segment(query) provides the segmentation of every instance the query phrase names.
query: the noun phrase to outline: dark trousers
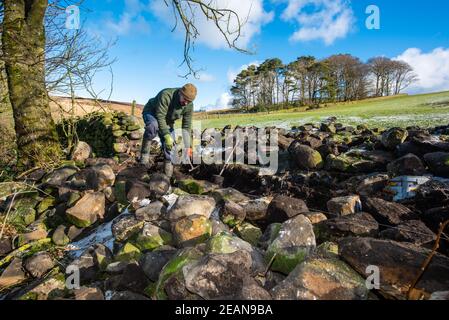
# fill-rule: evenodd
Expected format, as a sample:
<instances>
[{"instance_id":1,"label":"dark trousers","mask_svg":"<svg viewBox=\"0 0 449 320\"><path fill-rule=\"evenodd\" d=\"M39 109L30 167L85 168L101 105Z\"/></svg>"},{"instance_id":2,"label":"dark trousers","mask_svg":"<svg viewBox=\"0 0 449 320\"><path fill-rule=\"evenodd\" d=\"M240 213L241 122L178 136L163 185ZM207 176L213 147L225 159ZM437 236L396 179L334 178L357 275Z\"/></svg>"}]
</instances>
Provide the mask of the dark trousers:
<instances>
[{"instance_id":1,"label":"dark trousers","mask_svg":"<svg viewBox=\"0 0 449 320\"><path fill-rule=\"evenodd\" d=\"M159 126L156 118L150 113L143 113L143 119L145 123L145 127L144 140L149 141L153 140L158 134L161 141L165 159L171 161L172 161L175 148L175 145L172 150L173 151L168 151L165 144L165 140L163 136L160 132L159 130ZM172 135L174 141L175 139L174 130L171 126L170 131L171 136Z\"/></svg>"}]
</instances>

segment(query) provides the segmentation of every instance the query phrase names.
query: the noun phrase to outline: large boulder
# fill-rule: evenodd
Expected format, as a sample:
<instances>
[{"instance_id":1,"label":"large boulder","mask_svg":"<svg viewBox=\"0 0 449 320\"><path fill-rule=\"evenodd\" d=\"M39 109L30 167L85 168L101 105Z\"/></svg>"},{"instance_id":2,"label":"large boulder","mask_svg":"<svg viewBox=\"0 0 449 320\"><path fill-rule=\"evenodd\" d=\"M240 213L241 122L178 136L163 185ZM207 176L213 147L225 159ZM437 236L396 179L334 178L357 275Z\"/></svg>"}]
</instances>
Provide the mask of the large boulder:
<instances>
[{"instance_id":1,"label":"large boulder","mask_svg":"<svg viewBox=\"0 0 449 320\"><path fill-rule=\"evenodd\" d=\"M378 232L379 226L377 222L370 214L361 212L363 213L358 213L335 218L323 221L314 226L314 230L317 238L320 242L331 241L345 237L351 236L360 237L375 237Z\"/></svg>"},{"instance_id":2,"label":"large boulder","mask_svg":"<svg viewBox=\"0 0 449 320\"><path fill-rule=\"evenodd\" d=\"M168 232L148 222L144 224L142 229L136 236L134 242L137 248L141 251L151 251L155 249L164 245L170 245L173 243L173 239L172 235Z\"/></svg>"},{"instance_id":3,"label":"large boulder","mask_svg":"<svg viewBox=\"0 0 449 320\"><path fill-rule=\"evenodd\" d=\"M136 263L128 263L125 267L122 274L118 275L108 278L105 282L105 289L109 291L111 290L122 291L130 291L139 294L143 294L145 289L150 283L148 279L140 266Z\"/></svg>"},{"instance_id":4,"label":"large boulder","mask_svg":"<svg viewBox=\"0 0 449 320\"><path fill-rule=\"evenodd\" d=\"M210 217L216 206L215 199L208 196L190 195L185 196L179 196L175 203L168 213L169 217L169 220L174 221L192 215L198 215L203 216L208 219Z\"/></svg>"},{"instance_id":5,"label":"large boulder","mask_svg":"<svg viewBox=\"0 0 449 320\"><path fill-rule=\"evenodd\" d=\"M411 285L420 273L425 261L431 255L431 250L425 249L412 244L381 240L370 238L343 238L339 243L339 253L342 258L360 274L366 277L372 274L367 272L369 266L378 266L380 273L380 287L379 292L386 297L403 300L407 299L407 295ZM416 285L416 289L420 290L427 296L434 292L447 290L449 287L449 258L437 253L430 262L426 270Z\"/></svg>"},{"instance_id":6,"label":"large boulder","mask_svg":"<svg viewBox=\"0 0 449 320\"><path fill-rule=\"evenodd\" d=\"M49 185L56 186L63 186L67 179L77 173L80 170L76 167L72 166L65 166L60 168L56 169L48 174L43 178L43 182Z\"/></svg>"},{"instance_id":7,"label":"large boulder","mask_svg":"<svg viewBox=\"0 0 449 320\"><path fill-rule=\"evenodd\" d=\"M320 153L308 146L299 144L298 143L294 143L290 146L289 151L296 164L302 169L311 170L321 169L324 165L323 160Z\"/></svg>"},{"instance_id":8,"label":"large boulder","mask_svg":"<svg viewBox=\"0 0 449 320\"><path fill-rule=\"evenodd\" d=\"M142 207L136 210L135 215L138 220L142 220L144 221L151 222L165 217L167 213L167 209L165 205L161 202L159 201L155 201L144 207Z\"/></svg>"},{"instance_id":9,"label":"large boulder","mask_svg":"<svg viewBox=\"0 0 449 320\"><path fill-rule=\"evenodd\" d=\"M137 203L144 199L151 197L152 193L152 191L149 185L145 183L138 181L128 181L126 184L126 196L128 201L132 203Z\"/></svg>"},{"instance_id":10,"label":"large boulder","mask_svg":"<svg viewBox=\"0 0 449 320\"><path fill-rule=\"evenodd\" d=\"M18 298L21 300L47 300L51 299L62 298L63 293L66 288L65 278L63 274L59 273L46 279L41 282L30 290Z\"/></svg>"},{"instance_id":11,"label":"large boulder","mask_svg":"<svg viewBox=\"0 0 449 320\"><path fill-rule=\"evenodd\" d=\"M0 276L0 292L8 288L18 285L22 283L26 280L26 276L22 268L22 259L16 257L6 268Z\"/></svg>"},{"instance_id":12,"label":"large boulder","mask_svg":"<svg viewBox=\"0 0 449 320\"><path fill-rule=\"evenodd\" d=\"M101 289L96 287L89 287L83 286L76 290L75 291L75 300L88 301L98 301L105 300L104 294L103 293Z\"/></svg>"},{"instance_id":13,"label":"large boulder","mask_svg":"<svg viewBox=\"0 0 449 320\"><path fill-rule=\"evenodd\" d=\"M112 225L112 233L116 241L121 242L125 242L134 235L138 233L143 227L145 221L137 219L134 215L128 214L129 215L124 215L115 220Z\"/></svg>"},{"instance_id":14,"label":"large boulder","mask_svg":"<svg viewBox=\"0 0 449 320\"><path fill-rule=\"evenodd\" d=\"M194 247L190 247L179 251L167 262L160 272L159 277L153 288L152 298L157 300L176 299L198 299L199 297L191 293L186 289L184 277L186 276L183 270L191 265L195 264L196 261L200 260L203 255L201 251Z\"/></svg>"},{"instance_id":15,"label":"large boulder","mask_svg":"<svg viewBox=\"0 0 449 320\"><path fill-rule=\"evenodd\" d=\"M114 185L115 181L115 174L111 166L104 164L98 164L91 167L89 167L80 171L74 175L67 181L70 187L75 188L73 189L87 190L102 191Z\"/></svg>"},{"instance_id":16,"label":"large boulder","mask_svg":"<svg viewBox=\"0 0 449 320\"><path fill-rule=\"evenodd\" d=\"M368 296L369 291L366 287L365 280L355 271L345 263L335 258L329 258L325 259L321 258L309 258L294 269L285 280L271 290L272 297L277 300L366 300Z\"/></svg>"},{"instance_id":17,"label":"large boulder","mask_svg":"<svg viewBox=\"0 0 449 320\"><path fill-rule=\"evenodd\" d=\"M83 141L79 141L72 152L71 159L77 162L83 162L87 160L90 156L92 152L92 148L87 143Z\"/></svg>"},{"instance_id":18,"label":"large boulder","mask_svg":"<svg viewBox=\"0 0 449 320\"><path fill-rule=\"evenodd\" d=\"M246 213L246 219L250 221L260 221L267 220L268 207L272 199L270 198L265 197L261 198L247 201L240 203L240 204L244 209Z\"/></svg>"},{"instance_id":19,"label":"large boulder","mask_svg":"<svg viewBox=\"0 0 449 320\"><path fill-rule=\"evenodd\" d=\"M167 194L170 188L170 178L164 174L158 173L156 173L151 176L149 183L149 186L152 192L157 196L162 196Z\"/></svg>"},{"instance_id":20,"label":"large boulder","mask_svg":"<svg viewBox=\"0 0 449 320\"><path fill-rule=\"evenodd\" d=\"M173 225L172 231L177 245L184 247L193 246L197 244L205 241L211 236L212 232L212 226L210 220L204 216L200 215L190 215L176 221Z\"/></svg>"},{"instance_id":21,"label":"large boulder","mask_svg":"<svg viewBox=\"0 0 449 320\"><path fill-rule=\"evenodd\" d=\"M305 260L308 255L315 249L316 245L315 236L311 222L303 215L299 215L283 223L275 239L268 247L266 253L266 261L272 262L271 270L288 274L300 263Z\"/></svg>"},{"instance_id":22,"label":"large boulder","mask_svg":"<svg viewBox=\"0 0 449 320\"><path fill-rule=\"evenodd\" d=\"M445 177L449 177L449 153L441 152L437 152L435 153L431 153L424 155L424 159L432 173L438 176Z\"/></svg>"},{"instance_id":23,"label":"large boulder","mask_svg":"<svg viewBox=\"0 0 449 320\"><path fill-rule=\"evenodd\" d=\"M238 251L228 254L212 254L204 257L194 264L187 266L184 270L186 288L190 291L207 300L216 299L225 300L234 299L238 299L243 288L244 278L249 275L252 262L250 253L244 251Z\"/></svg>"},{"instance_id":24,"label":"large boulder","mask_svg":"<svg viewBox=\"0 0 449 320\"><path fill-rule=\"evenodd\" d=\"M169 260L176 254L176 250L172 249L163 250L157 250L150 252L145 253L142 257L139 264L147 277L153 282L157 281L160 273L162 269Z\"/></svg>"},{"instance_id":25,"label":"large boulder","mask_svg":"<svg viewBox=\"0 0 449 320\"><path fill-rule=\"evenodd\" d=\"M407 139L408 135L408 134L407 130L400 128L393 128L384 132L381 137L381 141L384 147L388 149L392 150L396 149L397 146L401 144Z\"/></svg>"},{"instance_id":26,"label":"large boulder","mask_svg":"<svg viewBox=\"0 0 449 320\"><path fill-rule=\"evenodd\" d=\"M273 199L268 207L268 221L272 223L278 222L282 223L289 219L290 219L300 214L310 212L306 204L303 200L286 196L278 195Z\"/></svg>"},{"instance_id":27,"label":"large boulder","mask_svg":"<svg viewBox=\"0 0 449 320\"><path fill-rule=\"evenodd\" d=\"M257 246L258 242L262 235L262 232L260 228L247 222L243 222L245 223L240 224L235 227L235 231L238 236L244 240L248 242L254 246Z\"/></svg>"},{"instance_id":28,"label":"large boulder","mask_svg":"<svg viewBox=\"0 0 449 320\"><path fill-rule=\"evenodd\" d=\"M361 202L360 197L356 195L351 196L339 197L331 199L327 203L328 212L334 215L342 216L349 215L356 213L361 211Z\"/></svg>"},{"instance_id":29,"label":"large boulder","mask_svg":"<svg viewBox=\"0 0 449 320\"><path fill-rule=\"evenodd\" d=\"M397 203L389 202L379 198L371 198L367 197L362 199L363 207L364 211L369 213L381 224L387 225L391 225L395 226L406 220L410 220L413 216L413 212L409 209L403 205Z\"/></svg>"},{"instance_id":30,"label":"large boulder","mask_svg":"<svg viewBox=\"0 0 449 320\"><path fill-rule=\"evenodd\" d=\"M431 231L422 221L418 220L410 220L400 224L394 228L389 228L385 230L380 233L380 237L385 239L389 239L401 242L410 242L415 244L419 246L432 243L436 238L436 234Z\"/></svg>"},{"instance_id":31,"label":"large boulder","mask_svg":"<svg viewBox=\"0 0 449 320\"><path fill-rule=\"evenodd\" d=\"M334 170L342 172L355 173L371 173L377 171L384 171L388 163L390 163L393 159L392 153L380 150L369 151L359 150L352 150L339 156L329 155L326 160L326 168L330 170Z\"/></svg>"},{"instance_id":32,"label":"large boulder","mask_svg":"<svg viewBox=\"0 0 449 320\"><path fill-rule=\"evenodd\" d=\"M105 211L105 196L103 193L96 192L92 193L88 193L81 198L73 207L66 210L66 216L69 221L73 224L78 227L88 227L97 221L98 218L103 219Z\"/></svg>"},{"instance_id":33,"label":"large boulder","mask_svg":"<svg viewBox=\"0 0 449 320\"><path fill-rule=\"evenodd\" d=\"M220 189L216 189L208 193L208 195L214 198L217 203L221 203L226 200L238 203L244 202L250 200L249 198L239 191L233 188L224 188Z\"/></svg>"},{"instance_id":34,"label":"large boulder","mask_svg":"<svg viewBox=\"0 0 449 320\"><path fill-rule=\"evenodd\" d=\"M252 264L251 268L252 274L257 274L265 272L267 267L262 251L242 239L227 232L222 232L210 238L206 244L208 254L209 253L222 254L226 254L233 253L237 251L245 251L249 252L252 258Z\"/></svg>"},{"instance_id":35,"label":"large boulder","mask_svg":"<svg viewBox=\"0 0 449 320\"><path fill-rule=\"evenodd\" d=\"M410 175L414 176L418 176L423 175L426 171L425 167L422 162L420 158L413 154L408 154L388 164L387 169L389 173L395 176Z\"/></svg>"}]
</instances>

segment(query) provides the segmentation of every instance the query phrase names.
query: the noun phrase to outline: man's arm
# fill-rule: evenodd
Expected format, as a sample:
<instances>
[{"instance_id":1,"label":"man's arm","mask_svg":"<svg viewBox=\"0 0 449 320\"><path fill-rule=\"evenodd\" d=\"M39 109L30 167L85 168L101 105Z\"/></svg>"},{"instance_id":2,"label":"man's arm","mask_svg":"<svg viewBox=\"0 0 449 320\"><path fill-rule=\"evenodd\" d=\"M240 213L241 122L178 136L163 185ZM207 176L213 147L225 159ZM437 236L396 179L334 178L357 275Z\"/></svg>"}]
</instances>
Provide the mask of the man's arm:
<instances>
[{"instance_id":1,"label":"man's arm","mask_svg":"<svg viewBox=\"0 0 449 320\"><path fill-rule=\"evenodd\" d=\"M190 104L187 108L187 109L183 116L182 123L182 129L184 145L187 148L191 148L191 139L192 131L193 111L193 104Z\"/></svg>"},{"instance_id":2,"label":"man's arm","mask_svg":"<svg viewBox=\"0 0 449 320\"><path fill-rule=\"evenodd\" d=\"M170 134L169 126L167 124L166 118L169 108L171 101L171 99L169 95L165 93L162 93L158 99L157 99L155 111L155 116L158 122L160 132L162 136L167 135L165 134Z\"/></svg>"}]
</instances>

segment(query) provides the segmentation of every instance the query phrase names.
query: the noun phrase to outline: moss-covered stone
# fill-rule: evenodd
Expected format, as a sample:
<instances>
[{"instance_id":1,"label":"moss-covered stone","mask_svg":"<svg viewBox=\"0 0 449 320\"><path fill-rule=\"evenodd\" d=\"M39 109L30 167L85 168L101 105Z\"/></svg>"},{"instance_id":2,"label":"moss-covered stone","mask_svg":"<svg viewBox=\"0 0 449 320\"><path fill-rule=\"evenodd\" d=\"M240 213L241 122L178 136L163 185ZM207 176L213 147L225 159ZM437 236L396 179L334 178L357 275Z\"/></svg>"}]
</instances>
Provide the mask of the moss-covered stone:
<instances>
[{"instance_id":1,"label":"moss-covered stone","mask_svg":"<svg viewBox=\"0 0 449 320\"><path fill-rule=\"evenodd\" d=\"M228 254L233 253L240 250L245 250L249 252L253 250L252 246L247 242L227 232L224 231L210 238L207 243L207 250L209 253L224 254Z\"/></svg>"},{"instance_id":2,"label":"moss-covered stone","mask_svg":"<svg viewBox=\"0 0 449 320\"><path fill-rule=\"evenodd\" d=\"M185 266L196 262L201 258L202 254L198 249L194 248L187 248L177 253L177 254L165 265L160 274L157 282L155 286L153 298L160 300L167 300L167 295L165 291L165 285L168 280L173 277L183 278L183 273L182 271Z\"/></svg>"},{"instance_id":3,"label":"moss-covered stone","mask_svg":"<svg viewBox=\"0 0 449 320\"><path fill-rule=\"evenodd\" d=\"M236 226L236 233L244 240L255 246L257 245L262 235L262 232L260 228L246 222Z\"/></svg>"},{"instance_id":4,"label":"moss-covered stone","mask_svg":"<svg viewBox=\"0 0 449 320\"><path fill-rule=\"evenodd\" d=\"M134 125L128 125L126 128L127 131L135 131L141 129L140 125L136 124Z\"/></svg>"},{"instance_id":5,"label":"moss-covered stone","mask_svg":"<svg viewBox=\"0 0 449 320\"><path fill-rule=\"evenodd\" d=\"M53 197L46 197L38 204L36 210L38 214L41 214L51 207L55 206L56 202L56 199Z\"/></svg>"},{"instance_id":6,"label":"moss-covered stone","mask_svg":"<svg viewBox=\"0 0 449 320\"><path fill-rule=\"evenodd\" d=\"M309 220L304 215L300 215L283 223L278 235L274 241L268 246L265 257L267 263L272 263L271 270L288 274L311 253L315 250L316 244L315 235L313 231L313 227Z\"/></svg>"},{"instance_id":7,"label":"moss-covered stone","mask_svg":"<svg viewBox=\"0 0 449 320\"><path fill-rule=\"evenodd\" d=\"M122 130L117 130L112 132L114 137L119 137L123 136L126 132Z\"/></svg>"},{"instance_id":8,"label":"moss-covered stone","mask_svg":"<svg viewBox=\"0 0 449 320\"><path fill-rule=\"evenodd\" d=\"M191 179L188 179L184 180L178 181L178 185L180 189L190 194L196 194L198 195L204 193L205 189L204 188L199 181Z\"/></svg>"},{"instance_id":9,"label":"moss-covered stone","mask_svg":"<svg viewBox=\"0 0 449 320\"><path fill-rule=\"evenodd\" d=\"M209 219L203 216L197 215L193 215L191 216L185 217L175 223L173 227L173 232L175 240L178 245L185 246L189 246L204 242L211 236L212 232L212 225Z\"/></svg>"},{"instance_id":10,"label":"moss-covered stone","mask_svg":"<svg viewBox=\"0 0 449 320\"><path fill-rule=\"evenodd\" d=\"M334 170L336 170L342 172L346 172L350 171L352 163L351 159L348 157L344 155L339 156L329 155L327 159L326 160L326 165L329 169Z\"/></svg>"},{"instance_id":11,"label":"moss-covered stone","mask_svg":"<svg viewBox=\"0 0 449 320\"><path fill-rule=\"evenodd\" d=\"M69 196L69 198L66 204L67 204L67 207L71 207L74 206L77 201L81 198L81 194L76 192L71 192Z\"/></svg>"},{"instance_id":12,"label":"moss-covered stone","mask_svg":"<svg viewBox=\"0 0 449 320\"><path fill-rule=\"evenodd\" d=\"M9 219L9 222L19 228L23 228L29 225L35 221L36 217L36 210L30 207L23 207L19 209L21 210L16 210L14 211Z\"/></svg>"},{"instance_id":13,"label":"moss-covered stone","mask_svg":"<svg viewBox=\"0 0 449 320\"><path fill-rule=\"evenodd\" d=\"M173 245L173 239L172 235L168 232L160 228L149 223L146 223L143 228L141 232L139 232L135 238L134 243L142 252L147 250L151 251L155 249L164 245Z\"/></svg>"},{"instance_id":14,"label":"moss-covered stone","mask_svg":"<svg viewBox=\"0 0 449 320\"><path fill-rule=\"evenodd\" d=\"M142 254L140 250L136 246L129 242L127 242L118 252L115 257L115 261L131 261L133 260L138 261L140 258Z\"/></svg>"},{"instance_id":15,"label":"moss-covered stone","mask_svg":"<svg viewBox=\"0 0 449 320\"><path fill-rule=\"evenodd\" d=\"M189 193L179 188L175 188L171 191L176 195L181 196L188 195Z\"/></svg>"}]
</instances>

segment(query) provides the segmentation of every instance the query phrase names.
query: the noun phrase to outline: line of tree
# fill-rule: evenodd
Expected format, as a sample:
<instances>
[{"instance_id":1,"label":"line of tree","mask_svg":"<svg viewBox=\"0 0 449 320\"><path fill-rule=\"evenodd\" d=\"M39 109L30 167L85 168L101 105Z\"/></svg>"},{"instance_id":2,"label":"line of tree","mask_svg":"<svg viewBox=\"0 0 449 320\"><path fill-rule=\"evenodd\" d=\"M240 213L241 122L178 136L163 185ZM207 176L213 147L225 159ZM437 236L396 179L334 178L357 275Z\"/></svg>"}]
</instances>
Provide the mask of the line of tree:
<instances>
[{"instance_id":1,"label":"line of tree","mask_svg":"<svg viewBox=\"0 0 449 320\"><path fill-rule=\"evenodd\" d=\"M231 89L234 107L248 111L274 110L294 106L315 106L321 103L343 102L359 100L371 97L380 97L400 94L405 89L418 79L412 68L408 63L383 57L370 58L365 64L358 58L348 54L339 54L320 60L312 56L302 56L288 64L284 64L279 58L269 59L257 66L252 64L238 74Z\"/></svg>"}]
</instances>

